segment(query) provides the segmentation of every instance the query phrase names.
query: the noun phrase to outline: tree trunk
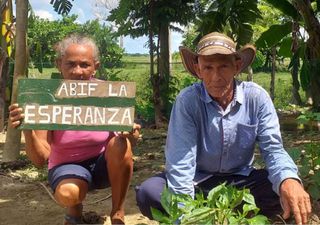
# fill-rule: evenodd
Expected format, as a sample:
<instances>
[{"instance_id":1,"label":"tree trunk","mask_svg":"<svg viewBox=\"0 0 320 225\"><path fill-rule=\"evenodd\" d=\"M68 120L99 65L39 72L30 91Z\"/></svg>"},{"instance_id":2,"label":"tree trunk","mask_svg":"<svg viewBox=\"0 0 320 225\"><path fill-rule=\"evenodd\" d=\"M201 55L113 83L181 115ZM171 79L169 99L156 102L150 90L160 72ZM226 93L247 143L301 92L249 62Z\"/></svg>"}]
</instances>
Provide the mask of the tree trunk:
<instances>
[{"instance_id":1,"label":"tree trunk","mask_svg":"<svg viewBox=\"0 0 320 225\"><path fill-rule=\"evenodd\" d=\"M6 84L6 80L2 73L2 70L5 59L5 50L4 52L2 45L3 47L4 39L2 35L0 54L0 132L2 132L4 128L5 114L5 94ZM1 8L0 14L2 15L3 13L3 8L1 7L4 3L4 0L0 0L0 10ZM1 15L0 18L0 24L3 24L2 16Z\"/></svg>"},{"instance_id":2,"label":"tree trunk","mask_svg":"<svg viewBox=\"0 0 320 225\"><path fill-rule=\"evenodd\" d=\"M172 68L172 47L171 49L172 42L171 38L172 38L171 30L169 28L168 33L168 43L169 59L168 61L169 65L169 74L171 74Z\"/></svg>"},{"instance_id":3,"label":"tree trunk","mask_svg":"<svg viewBox=\"0 0 320 225\"><path fill-rule=\"evenodd\" d=\"M298 59L297 63L293 63L292 70L291 69L292 81L292 103L298 105L302 105L301 97L300 96L299 91L300 85L298 77L299 69L299 61ZM299 25L297 21L293 21L292 34L292 43L291 50L293 55L295 55L298 49L298 39Z\"/></svg>"},{"instance_id":4,"label":"tree trunk","mask_svg":"<svg viewBox=\"0 0 320 225\"><path fill-rule=\"evenodd\" d=\"M276 62L276 48L274 47L272 47L272 69L271 73L270 90L270 96L273 101L275 97L275 78Z\"/></svg>"},{"instance_id":5,"label":"tree trunk","mask_svg":"<svg viewBox=\"0 0 320 225\"><path fill-rule=\"evenodd\" d=\"M247 71L247 81L253 81L253 70L251 66L248 66Z\"/></svg>"},{"instance_id":6,"label":"tree trunk","mask_svg":"<svg viewBox=\"0 0 320 225\"><path fill-rule=\"evenodd\" d=\"M154 51L155 51L153 39L153 35L152 28L150 28L149 31L149 44L150 52L149 50L150 58L150 80L152 85L153 91L153 99L155 114L156 115L157 115L157 105L155 99L158 99L155 97L156 93L156 89L157 77L156 79L157 74L155 74L154 69ZM155 115L155 120L156 122L156 117Z\"/></svg>"},{"instance_id":7,"label":"tree trunk","mask_svg":"<svg viewBox=\"0 0 320 225\"><path fill-rule=\"evenodd\" d=\"M157 128L165 127L166 123L165 118L163 113L164 111L164 103L161 94L161 84L163 80L162 76L160 75L161 65L160 38L158 34L157 51L157 71L158 72L153 75L153 83L152 81L153 87L153 98L155 114L155 124Z\"/></svg>"},{"instance_id":8,"label":"tree trunk","mask_svg":"<svg viewBox=\"0 0 320 225\"><path fill-rule=\"evenodd\" d=\"M159 36L160 46L160 57L158 62L159 64L160 87L161 103L161 124L162 122L161 127L165 126L167 122L166 117L167 115L168 117L167 109L169 109L169 90L170 70L170 66L169 59L170 55L169 44L169 24L165 23L161 23L160 26L159 33L158 38Z\"/></svg>"},{"instance_id":9,"label":"tree trunk","mask_svg":"<svg viewBox=\"0 0 320 225\"><path fill-rule=\"evenodd\" d=\"M310 89L312 97L313 106L314 110L320 112L320 68L319 70L320 64L320 60L319 62L320 56L320 24L311 6L311 2L304 0L293 0L293 4L302 16L305 23L305 28L308 33L309 37L307 41L307 45L306 54L311 66L310 69Z\"/></svg>"},{"instance_id":10,"label":"tree trunk","mask_svg":"<svg viewBox=\"0 0 320 225\"><path fill-rule=\"evenodd\" d=\"M266 53L265 62L263 68L265 72L268 71L269 71L270 67L269 66L270 62L269 64L270 58L270 53L268 50Z\"/></svg>"},{"instance_id":11,"label":"tree trunk","mask_svg":"<svg viewBox=\"0 0 320 225\"><path fill-rule=\"evenodd\" d=\"M15 59L14 74L12 95L11 99L11 103L15 103L17 100L17 89L18 79L25 77L26 72L27 68L26 36L27 32L28 8L28 1L16 1L16 36ZM21 130L11 128L9 120L8 131L6 137L6 142L4 148L3 157L3 161L7 162L8 161L13 161L17 159L19 155L20 151L21 137Z\"/></svg>"},{"instance_id":12,"label":"tree trunk","mask_svg":"<svg viewBox=\"0 0 320 225\"><path fill-rule=\"evenodd\" d=\"M4 129L5 125L5 120L7 113L7 108L6 99L7 101L6 90L7 83L9 76L9 63L8 56L4 50L3 49L5 48L1 47L0 52L1 56L0 57L0 131L1 133ZM2 42L1 44L5 43L6 42Z\"/></svg>"},{"instance_id":13,"label":"tree trunk","mask_svg":"<svg viewBox=\"0 0 320 225\"><path fill-rule=\"evenodd\" d=\"M159 52L158 47L154 47L153 36L154 38L153 29L154 29L153 22L153 18L154 2L155 1L151 0L149 4L150 13L149 18L149 31L150 55L150 78L152 86L153 92L153 100L155 125L158 128L163 126L162 117L163 119L162 112L162 105L160 90L160 85L159 66L159 60L157 60L157 72L154 71L154 53L157 52L157 59L159 59ZM159 44L159 39L158 42Z\"/></svg>"},{"instance_id":14,"label":"tree trunk","mask_svg":"<svg viewBox=\"0 0 320 225\"><path fill-rule=\"evenodd\" d=\"M7 82L9 78L9 63L7 51L7 46L6 39L4 35L1 35L1 39L0 58L0 131L1 133L4 129L5 125L5 119L7 114L7 110L6 99L7 101L6 90ZM1 13L0 20L0 24L4 24L3 17L5 16L7 8L8 7L7 0L0 0L0 15Z\"/></svg>"}]
</instances>

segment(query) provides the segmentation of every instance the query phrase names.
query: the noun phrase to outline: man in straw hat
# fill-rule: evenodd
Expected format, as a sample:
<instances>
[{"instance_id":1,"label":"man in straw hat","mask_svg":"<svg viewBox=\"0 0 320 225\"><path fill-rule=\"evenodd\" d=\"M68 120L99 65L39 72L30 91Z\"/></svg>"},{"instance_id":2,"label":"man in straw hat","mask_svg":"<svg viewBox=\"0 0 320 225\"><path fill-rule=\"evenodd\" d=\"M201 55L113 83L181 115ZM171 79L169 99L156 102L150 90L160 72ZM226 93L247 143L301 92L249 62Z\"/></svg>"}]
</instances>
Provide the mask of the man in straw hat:
<instances>
[{"instance_id":1,"label":"man in straw hat","mask_svg":"<svg viewBox=\"0 0 320 225\"><path fill-rule=\"evenodd\" d=\"M306 223L311 212L311 206L309 196L304 190L297 174L297 167L283 148L278 119L274 106L267 92L255 83L238 81L234 77L249 66L253 62L256 50L254 46L248 44L236 52L236 44L228 37L221 33L213 32L203 37L199 42L195 53L184 47L179 48L185 69L202 82L196 83L180 92L172 109L165 151L166 161L166 171L148 179L136 188L138 206L143 214L152 219L150 207L164 211L160 203L160 194L166 184L172 192L194 195L195 186L206 194L217 185L226 182L240 188L249 188L255 199L257 205L261 210L260 212L272 219L278 214L282 213L283 217L288 218L293 213L297 224ZM259 146L261 155L266 165L266 169L257 169L253 168L254 150L256 142Z\"/></svg>"}]
</instances>

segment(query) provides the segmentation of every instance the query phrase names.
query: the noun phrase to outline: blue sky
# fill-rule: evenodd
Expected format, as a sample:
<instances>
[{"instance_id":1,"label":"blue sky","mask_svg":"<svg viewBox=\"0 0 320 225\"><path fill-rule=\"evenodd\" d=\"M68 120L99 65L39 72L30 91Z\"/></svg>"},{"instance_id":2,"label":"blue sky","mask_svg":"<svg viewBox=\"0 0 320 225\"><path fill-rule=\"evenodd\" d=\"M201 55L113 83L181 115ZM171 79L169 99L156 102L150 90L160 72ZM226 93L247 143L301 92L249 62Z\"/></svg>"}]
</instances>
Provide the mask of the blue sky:
<instances>
[{"instance_id":1,"label":"blue sky","mask_svg":"<svg viewBox=\"0 0 320 225\"><path fill-rule=\"evenodd\" d=\"M97 10L94 6L94 0L90 1L86 0L76 0L72 2L73 4L70 14L74 14L78 15L78 22L83 23L88 20L95 19L97 18L96 13L97 15ZM50 0L29 0L30 3L36 15L42 18L46 18L50 20L54 20L62 17L56 13L53 9L52 5L50 4ZM124 46L126 53L148 53L148 48L144 48L148 37L144 37L133 39L129 37L124 37ZM171 36L171 51L173 52L178 51L178 48L181 43L182 39L181 34L172 31Z\"/></svg>"}]
</instances>

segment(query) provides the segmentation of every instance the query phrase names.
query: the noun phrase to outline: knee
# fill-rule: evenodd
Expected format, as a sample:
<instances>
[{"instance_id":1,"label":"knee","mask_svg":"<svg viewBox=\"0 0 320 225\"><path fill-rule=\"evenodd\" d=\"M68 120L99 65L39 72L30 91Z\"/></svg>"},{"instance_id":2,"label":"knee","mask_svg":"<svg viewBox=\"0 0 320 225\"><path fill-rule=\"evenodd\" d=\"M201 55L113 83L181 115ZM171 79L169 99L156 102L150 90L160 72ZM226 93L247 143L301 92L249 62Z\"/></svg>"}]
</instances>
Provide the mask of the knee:
<instances>
[{"instance_id":1,"label":"knee","mask_svg":"<svg viewBox=\"0 0 320 225\"><path fill-rule=\"evenodd\" d=\"M119 137L114 137L109 141L105 155L107 159L110 158L117 161L117 162L121 162L130 165L132 164L132 158L133 156L130 142L127 138Z\"/></svg>"},{"instance_id":2,"label":"knee","mask_svg":"<svg viewBox=\"0 0 320 225\"><path fill-rule=\"evenodd\" d=\"M165 211L161 205L161 194L165 185L165 184L164 180L153 177L144 182L139 186L135 187L136 193L136 199L137 205L139 208L142 214L150 219L154 218L152 217L151 208L155 208L163 212L165 212Z\"/></svg>"},{"instance_id":3,"label":"knee","mask_svg":"<svg viewBox=\"0 0 320 225\"><path fill-rule=\"evenodd\" d=\"M151 177L140 185L135 188L136 192L136 198L138 205L143 205L147 204L160 203L161 195L166 183L164 179L159 177Z\"/></svg>"},{"instance_id":4,"label":"knee","mask_svg":"<svg viewBox=\"0 0 320 225\"><path fill-rule=\"evenodd\" d=\"M136 195L136 199L138 206L143 205L150 203L149 199L152 197L151 191L149 186L145 184L145 182L140 185L135 187Z\"/></svg>"},{"instance_id":5,"label":"knee","mask_svg":"<svg viewBox=\"0 0 320 225\"><path fill-rule=\"evenodd\" d=\"M82 190L80 190L80 187L75 184L71 183L63 183L65 184L58 185L55 191L55 197L59 204L60 203L62 206L67 207L71 207L76 205L82 202L84 195L82 194Z\"/></svg>"}]
</instances>

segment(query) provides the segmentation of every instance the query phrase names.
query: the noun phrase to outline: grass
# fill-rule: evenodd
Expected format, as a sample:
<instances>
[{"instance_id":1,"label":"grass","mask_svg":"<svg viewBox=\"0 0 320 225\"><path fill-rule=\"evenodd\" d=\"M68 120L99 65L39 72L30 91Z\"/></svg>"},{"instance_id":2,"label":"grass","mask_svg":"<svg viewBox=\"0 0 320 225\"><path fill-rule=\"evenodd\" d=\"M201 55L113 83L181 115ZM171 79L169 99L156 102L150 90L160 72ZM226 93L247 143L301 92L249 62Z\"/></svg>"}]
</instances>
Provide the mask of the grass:
<instances>
[{"instance_id":1,"label":"grass","mask_svg":"<svg viewBox=\"0 0 320 225\"><path fill-rule=\"evenodd\" d=\"M286 108L289 104L291 100L292 96L292 80L290 72L276 72L275 79L275 95L274 104L276 108L282 108L280 109ZM270 94L270 88L271 74L269 73L260 72L253 75L253 81L260 85L261 86ZM301 88L299 92L303 102L305 101L305 96L304 92ZM246 80L246 74L241 74L241 76L239 76L239 79L244 80Z\"/></svg>"},{"instance_id":2,"label":"grass","mask_svg":"<svg viewBox=\"0 0 320 225\"><path fill-rule=\"evenodd\" d=\"M31 78L48 79L52 78L51 77L52 72L53 73L57 73L59 71L55 68L43 68L43 72L41 73L39 72L37 68L32 67L30 68L29 66L28 73L28 77Z\"/></svg>"},{"instance_id":3,"label":"grass","mask_svg":"<svg viewBox=\"0 0 320 225\"><path fill-rule=\"evenodd\" d=\"M125 55L122 57L122 61L125 63L149 63L150 60L149 55L136 55L138 56L132 55Z\"/></svg>"}]
</instances>

